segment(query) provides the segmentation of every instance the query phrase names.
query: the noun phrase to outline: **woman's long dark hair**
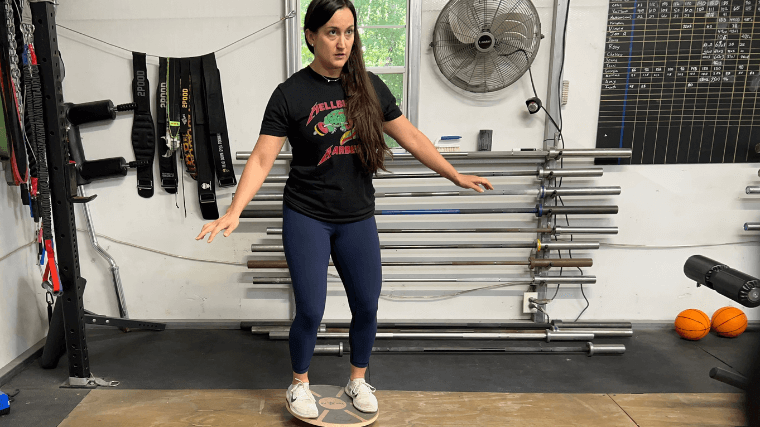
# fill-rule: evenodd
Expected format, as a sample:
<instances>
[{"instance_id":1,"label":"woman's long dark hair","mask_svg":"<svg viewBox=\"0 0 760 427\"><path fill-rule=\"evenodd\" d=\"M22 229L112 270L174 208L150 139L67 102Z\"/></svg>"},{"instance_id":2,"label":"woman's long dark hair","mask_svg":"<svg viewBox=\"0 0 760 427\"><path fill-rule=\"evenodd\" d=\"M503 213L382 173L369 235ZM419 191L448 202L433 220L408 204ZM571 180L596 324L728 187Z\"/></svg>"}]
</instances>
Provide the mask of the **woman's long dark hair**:
<instances>
[{"instance_id":1,"label":"woman's long dark hair","mask_svg":"<svg viewBox=\"0 0 760 427\"><path fill-rule=\"evenodd\" d=\"M367 172L375 173L380 169L387 171L383 164L386 152L390 153L390 149L385 142L383 134L383 114L378 98L364 64L361 41L358 33L357 14L353 4L350 0L312 0L307 10L304 23L304 31L308 29L315 34L331 19L335 12L343 8L347 8L352 12L354 19L354 41L349 58L343 68L340 76L346 99L346 117L352 125L360 141L357 147L357 152ZM307 47L314 54L314 48L307 41Z\"/></svg>"}]
</instances>

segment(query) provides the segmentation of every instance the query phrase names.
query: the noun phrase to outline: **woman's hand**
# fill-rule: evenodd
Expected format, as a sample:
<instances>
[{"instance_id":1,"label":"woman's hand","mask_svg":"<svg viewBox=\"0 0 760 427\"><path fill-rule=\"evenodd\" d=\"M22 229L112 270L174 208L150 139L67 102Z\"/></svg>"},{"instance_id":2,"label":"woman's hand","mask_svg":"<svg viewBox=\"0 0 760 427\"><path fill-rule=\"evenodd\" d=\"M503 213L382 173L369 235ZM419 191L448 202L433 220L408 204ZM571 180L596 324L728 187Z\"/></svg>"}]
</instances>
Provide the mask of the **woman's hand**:
<instances>
[{"instance_id":1,"label":"woman's hand","mask_svg":"<svg viewBox=\"0 0 760 427\"><path fill-rule=\"evenodd\" d=\"M285 137L278 137L261 134L259 137L242 174L231 205L223 216L215 221L204 225L196 240L201 240L209 233L211 233L208 243L212 242L215 237L220 231L225 230L224 237L228 237L239 225L239 218L246 205L250 202L261 187L285 141Z\"/></svg>"},{"instance_id":2,"label":"woman's hand","mask_svg":"<svg viewBox=\"0 0 760 427\"><path fill-rule=\"evenodd\" d=\"M458 174L452 181L458 186L464 188L469 188L482 193L485 191L480 187L481 185L487 190L494 190L494 188L490 181L485 178L480 177L472 175L466 175Z\"/></svg>"},{"instance_id":3,"label":"woman's hand","mask_svg":"<svg viewBox=\"0 0 760 427\"><path fill-rule=\"evenodd\" d=\"M196 240L201 240L209 233L211 233L207 243L211 243L215 237L220 231L225 230L224 237L228 237L239 225L239 217L228 212L218 219L213 222L205 224L202 229L200 234L196 238Z\"/></svg>"}]
</instances>

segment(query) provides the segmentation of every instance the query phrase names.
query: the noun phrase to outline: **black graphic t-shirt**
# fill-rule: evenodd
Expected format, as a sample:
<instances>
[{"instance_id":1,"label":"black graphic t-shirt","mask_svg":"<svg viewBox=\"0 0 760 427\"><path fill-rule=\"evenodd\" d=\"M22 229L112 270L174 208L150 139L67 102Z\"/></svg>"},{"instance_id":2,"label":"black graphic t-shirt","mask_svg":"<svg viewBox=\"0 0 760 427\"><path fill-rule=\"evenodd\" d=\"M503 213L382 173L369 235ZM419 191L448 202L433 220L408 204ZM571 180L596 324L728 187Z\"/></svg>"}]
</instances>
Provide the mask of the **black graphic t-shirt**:
<instances>
[{"instance_id":1,"label":"black graphic t-shirt","mask_svg":"<svg viewBox=\"0 0 760 427\"><path fill-rule=\"evenodd\" d=\"M373 215L375 206L371 174L365 172L355 148L358 142L354 130L348 125L345 115L345 95L340 81L328 80L309 67L305 67L276 88L266 108L260 134L282 137L286 136L291 144L293 157L289 175L284 192L284 203L293 210L318 220L333 223L347 223L367 219ZM391 121L402 115L390 90L376 75L369 73L383 111L385 121Z\"/></svg>"}]
</instances>

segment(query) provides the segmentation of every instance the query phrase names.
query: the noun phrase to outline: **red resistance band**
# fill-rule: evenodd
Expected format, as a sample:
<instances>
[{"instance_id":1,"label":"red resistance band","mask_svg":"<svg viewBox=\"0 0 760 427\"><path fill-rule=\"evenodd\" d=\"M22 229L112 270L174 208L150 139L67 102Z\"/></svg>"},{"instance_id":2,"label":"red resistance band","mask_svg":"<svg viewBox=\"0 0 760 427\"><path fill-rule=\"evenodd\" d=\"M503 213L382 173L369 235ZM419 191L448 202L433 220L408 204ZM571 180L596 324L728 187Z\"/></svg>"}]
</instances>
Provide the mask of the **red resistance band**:
<instances>
[{"instance_id":1,"label":"red resistance band","mask_svg":"<svg viewBox=\"0 0 760 427\"><path fill-rule=\"evenodd\" d=\"M48 260L43 278L43 281L52 280L53 286L53 293L57 294L61 292L61 286L54 255L52 241L47 239L45 242L45 247L47 254Z\"/></svg>"}]
</instances>

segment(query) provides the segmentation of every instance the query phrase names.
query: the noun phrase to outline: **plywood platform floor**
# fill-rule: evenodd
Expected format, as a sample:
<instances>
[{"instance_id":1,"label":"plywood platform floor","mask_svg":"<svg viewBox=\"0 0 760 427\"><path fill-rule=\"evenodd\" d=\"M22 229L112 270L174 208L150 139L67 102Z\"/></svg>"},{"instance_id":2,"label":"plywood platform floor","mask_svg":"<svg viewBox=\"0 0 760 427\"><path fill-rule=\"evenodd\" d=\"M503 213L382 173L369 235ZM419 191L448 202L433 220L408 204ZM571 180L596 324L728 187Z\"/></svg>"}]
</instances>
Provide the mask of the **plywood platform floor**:
<instances>
[{"instance_id":1,"label":"plywood platform floor","mask_svg":"<svg viewBox=\"0 0 760 427\"><path fill-rule=\"evenodd\" d=\"M560 394L538 393L483 393L380 391L376 394L380 403L380 417L372 426L380 427L399 426L598 426L610 427L621 426L643 427L670 426L745 426L742 410L742 394L722 393L651 394ZM151 426L178 427L307 426L286 411L283 390L98 390L91 391L60 425L60 427L147 427Z\"/></svg>"}]
</instances>

